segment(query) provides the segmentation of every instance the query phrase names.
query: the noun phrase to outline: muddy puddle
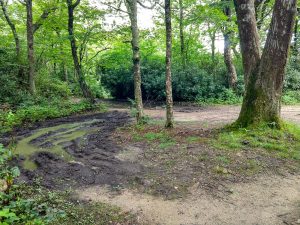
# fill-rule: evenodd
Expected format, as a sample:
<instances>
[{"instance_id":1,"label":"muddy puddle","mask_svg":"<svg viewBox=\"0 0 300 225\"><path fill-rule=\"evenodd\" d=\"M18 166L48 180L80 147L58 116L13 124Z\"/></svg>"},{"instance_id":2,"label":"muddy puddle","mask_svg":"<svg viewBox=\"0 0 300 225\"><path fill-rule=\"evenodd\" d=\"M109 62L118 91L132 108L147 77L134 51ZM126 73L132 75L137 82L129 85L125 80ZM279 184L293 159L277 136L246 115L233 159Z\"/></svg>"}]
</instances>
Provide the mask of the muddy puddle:
<instances>
[{"instance_id":1,"label":"muddy puddle","mask_svg":"<svg viewBox=\"0 0 300 225\"><path fill-rule=\"evenodd\" d=\"M70 145L72 140L76 140L78 138L84 138L85 135L95 132L97 127L92 127L92 124L102 121L98 119L93 119L93 120L82 122L78 122L58 125L51 127L43 128L36 130L29 136L22 139L17 143L14 153L22 158L22 164L23 168L29 170L33 170L37 168L37 164L32 160L31 156L39 152L49 152L56 155L60 157L64 160L68 162L74 160L74 157L70 154L64 149L66 146Z\"/></svg>"},{"instance_id":2,"label":"muddy puddle","mask_svg":"<svg viewBox=\"0 0 300 225\"><path fill-rule=\"evenodd\" d=\"M20 156L16 158L16 163L21 169L21 179L29 183L39 180L40 184L48 188L61 189L66 189L76 187L81 187L98 184L100 185L105 184L117 189L126 185L139 177L144 168L139 164L128 159L122 159L117 155L125 149L117 143L112 134L118 128L130 123L133 119L125 112L115 111L111 111L106 113L98 113L73 116L51 120L35 124L33 127L21 129L13 133L14 137L8 136L2 138L17 140L14 152Z\"/></svg>"}]
</instances>

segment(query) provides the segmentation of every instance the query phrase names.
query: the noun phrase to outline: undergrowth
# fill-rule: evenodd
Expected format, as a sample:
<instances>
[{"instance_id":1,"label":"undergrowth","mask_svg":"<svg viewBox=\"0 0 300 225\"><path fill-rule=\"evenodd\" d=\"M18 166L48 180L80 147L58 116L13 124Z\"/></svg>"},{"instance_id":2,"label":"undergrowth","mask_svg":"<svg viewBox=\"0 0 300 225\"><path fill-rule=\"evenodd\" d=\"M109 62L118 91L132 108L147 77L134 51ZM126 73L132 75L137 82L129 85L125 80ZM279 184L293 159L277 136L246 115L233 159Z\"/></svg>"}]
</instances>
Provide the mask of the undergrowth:
<instances>
[{"instance_id":1,"label":"undergrowth","mask_svg":"<svg viewBox=\"0 0 300 225\"><path fill-rule=\"evenodd\" d=\"M44 101L40 103L32 104L28 104L21 106L16 109L0 109L0 133L10 132L14 127L20 126L29 123L33 123L38 121L42 121L46 119L56 118L65 116L86 111L86 110L97 109L102 111L106 110L104 105L91 105L88 101L84 100L77 103L75 103L69 100L55 99L48 101Z\"/></svg>"}]
</instances>

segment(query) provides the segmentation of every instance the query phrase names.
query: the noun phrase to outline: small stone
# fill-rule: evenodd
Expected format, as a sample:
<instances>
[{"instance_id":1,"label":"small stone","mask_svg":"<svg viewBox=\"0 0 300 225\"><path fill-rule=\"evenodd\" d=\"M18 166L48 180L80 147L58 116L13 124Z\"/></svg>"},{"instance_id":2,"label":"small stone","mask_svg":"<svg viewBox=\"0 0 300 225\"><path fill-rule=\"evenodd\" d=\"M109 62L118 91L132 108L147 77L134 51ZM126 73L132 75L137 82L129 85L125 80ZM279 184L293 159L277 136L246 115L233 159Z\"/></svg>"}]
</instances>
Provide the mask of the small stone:
<instances>
[{"instance_id":1,"label":"small stone","mask_svg":"<svg viewBox=\"0 0 300 225\"><path fill-rule=\"evenodd\" d=\"M243 140L242 143L244 145L249 145L250 143L251 142L247 140Z\"/></svg>"},{"instance_id":2,"label":"small stone","mask_svg":"<svg viewBox=\"0 0 300 225\"><path fill-rule=\"evenodd\" d=\"M300 224L300 217L296 222L296 224Z\"/></svg>"}]
</instances>

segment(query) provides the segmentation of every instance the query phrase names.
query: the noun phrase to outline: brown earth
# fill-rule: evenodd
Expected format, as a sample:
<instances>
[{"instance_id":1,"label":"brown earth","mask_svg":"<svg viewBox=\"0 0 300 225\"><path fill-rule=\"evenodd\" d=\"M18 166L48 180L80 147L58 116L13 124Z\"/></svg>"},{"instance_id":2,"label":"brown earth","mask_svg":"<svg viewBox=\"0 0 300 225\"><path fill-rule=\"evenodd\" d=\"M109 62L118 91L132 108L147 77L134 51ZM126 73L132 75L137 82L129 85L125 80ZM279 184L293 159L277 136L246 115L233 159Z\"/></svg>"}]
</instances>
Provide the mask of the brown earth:
<instances>
[{"instance_id":1,"label":"brown earth","mask_svg":"<svg viewBox=\"0 0 300 225\"><path fill-rule=\"evenodd\" d=\"M266 168L252 176L246 173L239 177L231 174L234 169L228 168L229 172L216 176L207 172L209 167L202 161L213 162L217 156L222 160L224 155L220 155L209 148L205 142L188 143L176 142L174 149L172 146L158 150L157 146L140 142L135 142L129 139L125 141L118 128L130 123L131 119L128 115L127 105L121 107L117 104L112 106L115 111L110 111L106 113L74 116L38 123L29 128L16 130L12 135L4 137L0 141L6 143L11 140L20 140L33 134L42 128L97 119L98 121L81 126L90 131L81 137L59 144L73 157L73 161L66 161L48 151L49 146L46 144L50 137L63 131L59 130L36 138L31 144L44 147L44 151L31 155L38 167L33 171L22 169L22 179L30 182L39 177L43 185L50 188L66 189L70 187L76 190L77 197L84 200L101 201L117 205L127 211L132 211L138 215L141 223L174 225L209 224L213 225L223 224L228 225L249 224L275 225L300 223L300 174L294 170L286 170L278 172L277 168L285 167L288 162L266 157L259 160L267 164ZM228 106L200 107L192 106L178 106L174 107L177 130L192 136L203 135L204 140L212 128L219 127L234 120L238 116L239 106ZM283 106L283 116L286 120L300 124L300 106ZM146 109L145 113L151 117L159 120L164 119L164 107L157 106ZM188 150L172 159L172 150L178 149L185 144ZM246 151L242 153L242 159L256 159L255 153ZM198 157L200 153L201 162L190 160L185 161L180 158L187 159ZM170 159L181 164L174 167ZM167 200L170 194L176 198L172 200ZM22 166L22 156L17 161ZM203 153L207 153L204 158L201 158ZM158 181L152 186L153 180ZM178 191L179 195L172 195ZM146 193L156 194L154 196ZM149 174L154 174L152 178Z\"/></svg>"}]
</instances>

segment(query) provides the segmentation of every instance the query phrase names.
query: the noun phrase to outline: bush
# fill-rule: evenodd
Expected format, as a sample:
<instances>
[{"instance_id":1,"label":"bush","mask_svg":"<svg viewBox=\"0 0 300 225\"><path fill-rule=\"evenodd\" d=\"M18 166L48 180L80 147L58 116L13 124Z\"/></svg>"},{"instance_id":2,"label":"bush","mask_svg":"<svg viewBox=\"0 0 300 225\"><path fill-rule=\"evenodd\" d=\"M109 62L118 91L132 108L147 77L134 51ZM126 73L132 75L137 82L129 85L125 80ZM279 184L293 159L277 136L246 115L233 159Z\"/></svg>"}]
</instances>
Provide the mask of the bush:
<instances>
[{"instance_id":1,"label":"bush","mask_svg":"<svg viewBox=\"0 0 300 225\"><path fill-rule=\"evenodd\" d=\"M64 101L61 99L54 99L50 101L42 98L40 102L29 101L28 104L20 106L16 111L9 110L7 111L0 111L0 124L1 128L0 133L11 131L15 126L19 126L25 123L31 123L51 118L55 118L70 115L68 114L76 113L84 111L93 107L90 103L86 101L82 101L78 103L74 103L70 101Z\"/></svg>"},{"instance_id":2,"label":"bush","mask_svg":"<svg viewBox=\"0 0 300 225\"><path fill-rule=\"evenodd\" d=\"M192 64L189 65L183 70L181 66L177 64L173 65L172 72L173 95L174 101L203 101L208 102L212 101L226 103L227 101L236 103L240 101L240 97L243 93L243 79L240 75L238 83L236 92L228 92L227 72L221 57L217 58L213 63L206 55L202 55L203 60L208 63L202 62L202 65ZM142 85L142 92L144 100L152 100L161 101L165 99L165 65L164 58L160 56L149 58L145 58L141 63ZM113 68L102 68L102 78L104 87L111 91L112 96L118 99L134 98L134 92L133 77L130 65L131 64L119 62L125 67Z\"/></svg>"}]
</instances>

